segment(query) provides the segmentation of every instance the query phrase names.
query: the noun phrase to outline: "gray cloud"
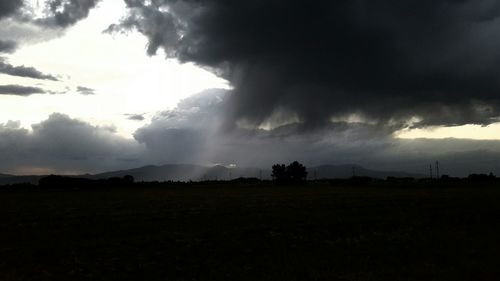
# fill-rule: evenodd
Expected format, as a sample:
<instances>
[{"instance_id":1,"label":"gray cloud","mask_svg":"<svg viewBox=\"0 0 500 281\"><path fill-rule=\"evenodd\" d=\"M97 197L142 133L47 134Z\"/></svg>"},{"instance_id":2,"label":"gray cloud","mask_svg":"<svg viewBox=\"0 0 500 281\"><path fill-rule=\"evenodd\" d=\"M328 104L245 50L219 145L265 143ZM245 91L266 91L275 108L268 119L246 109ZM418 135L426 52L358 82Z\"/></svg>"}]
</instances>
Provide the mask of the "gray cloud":
<instances>
[{"instance_id":1,"label":"gray cloud","mask_svg":"<svg viewBox=\"0 0 500 281\"><path fill-rule=\"evenodd\" d=\"M42 94L46 93L42 88L25 86L17 85L0 85L0 95L11 95L24 96L28 96L34 94Z\"/></svg>"},{"instance_id":2,"label":"gray cloud","mask_svg":"<svg viewBox=\"0 0 500 281\"><path fill-rule=\"evenodd\" d=\"M13 76L25 77L29 78L46 80L59 81L55 76L49 74L45 74L36 69L32 67L20 66L14 66L6 62L4 59L0 58L0 73L1 73Z\"/></svg>"},{"instance_id":3,"label":"gray cloud","mask_svg":"<svg viewBox=\"0 0 500 281\"><path fill-rule=\"evenodd\" d=\"M10 53L14 51L17 47L17 43L11 40L0 40L0 53Z\"/></svg>"},{"instance_id":4,"label":"gray cloud","mask_svg":"<svg viewBox=\"0 0 500 281\"><path fill-rule=\"evenodd\" d=\"M77 87L77 91L79 94L86 95L93 95L95 94L95 90L91 88L80 86Z\"/></svg>"},{"instance_id":5,"label":"gray cloud","mask_svg":"<svg viewBox=\"0 0 500 281\"><path fill-rule=\"evenodd\" d=\"M99 0L50 0L46 1L45 5L49 14L46 18L38 19L35 22L41 25L51 27L60 27L65 28L73 25L80 20L85 19L88 15L90 10L96 6Z\"/></svg>"},{"instance_id":6,"label":"gray cloud","mask_svg":"<svg viewBox=\"0 0 500 281\"><path fill-rule=\"evenodd\" d=\"M230 131L222 130L225 108L231 105L229 92L222 90L209 90L181 101L176 108L155 114L150 123L136 131L133 140L120 137L113 128L91 125L62 114L53 114L46 120L32 126L32 130L22 129L18 121L0 124L0 172L28 172L38 168L61 173L65 172L84 173L131 168L149 164L184 163L209 164L218 163L267 168L276 163L286 163L297 160L310 167L323 164L357 164L377 170L401 170L426 175L430 163L440 161L442 174L465 176L471 173L500 173L500 141L486 141L451 139L437 140L420 139L410 140L396 139L378 131L378 127L361 123L346 124L338 122L314 131L306 131L296 128L299 124L289 124L267 130L238 128Z\"/></svg>"},{"instance_id":7,"label":"gray cloud","mask_svg":"<svg viewBox=\"0 0 500 281\"><path fill-rule=\"evenodd\" d=\"M327 127L332 117L336 119L347 118L353 114L366 121L375 122L392 130L407 126L419 127L433 125L489 124L498 120L500 105L498 94L500 90L498 64L500 60L500 41L496 35L500 30L500 4L496 1L483 1L415 0L400 2L390 0L376 1L295 1L273 0L269 1L187 0L127 1L130 15L119 24L109 27L112 31L135 28L149 38L148 53L153 54L161 47L170 56L211 68L231 82L235 88L226 117L229 127L242 120L255 127L284 112L292 112L303 124L305 129ZM416 116L412 125L406 122Z\"/></svg>"},{"instance_id":8,"label":"gray cloud","mask_svg":"<svg viewBox=\"0 0 500 281\"><path fill-rule=\"evenodd\" d=\"M11 15L18 11L18 9L22 7L24 3L23 4L23 0L2 0L0 3L0 18L6 17Z\"/></svg>"},{"instance_id":9,"label":"gray cloud","mask_svg":"<svg viewBox=\"0 0 500 281\"><path fill-rule=\"evenodd\" d=\"M500 175L500 167L496 164L500 159L500 141L490 141L447 139L440 140L418 139L414 140L394 139L386 132L381 132L378 126L361 123L348 123L337 122L313 131L299 129L300 124L288 124L268 130L239 128L229 131L223 129L225 107L230 106L230 93L223 90L210 90L183 100L175 109L162 112L153 117L152 122L138 130L134 136L137 141L145 145L145 159L149 162L157 164L170 163L219 163L228 164L235 163L240 166L256 166L266 168L275 163L285 163L298 160L309 166L328 164L359 164L369 168L383 170L400 170L427 175L429 164L439 159L442 166L442 173L458 176L465 176L471 173L495 172Z\"/></svg>"},{"instance_id":10,"label":"gray cloud","mask_svg":"<svg viewBox=\"0 0 500 281\"><path fill-rule=\"evenodd\" d=\"M0 38L5 41L16 42L18 48L23 45L34 44L47 41L61 36L64 32L64 30L60 28L49 28L35 24L36 23L31 22L31 17L24 20L19 19L16 17L11 17L0 20Z\"/></svg>"},{"instance_id":11,"label":"gray cloud","mask_svg":"<svg viewBox=\"0 0 500 281\"><path fill-rule=\"evenodd\" d=\"M174 56L176 52L176 43L181 37L182 22L174 15L170 13L166 13L159 10L161 1L153 1L150 6L145 5L140 1L131 1L125 0L128 6L133 8L127 18L119 24L112 25L105 31L110 32L120 31L124 29L136 28L149 38L149 42L147 52L150 55L154 55L159 47L163 47L164 49L169 55ZM182 1L177 4L183 5ZM162 33L158 31L162 29Z\"/></svg>"},{"instance_id":12,"label":"gray cloud","mask_svg":"<svg viewBox=\"0 0 500 281\"><path fill-rule=\"evenodd\" d=\"M81 20L87 18L90 10L95 7L100 0L38 0L36 6L32 6L29 1L17 0L2 0L0 4L0 19L3 23L0 27L0 35L4 41L7 40L19 43L44 41L59 36L63 33L65 28L72 26ZM41 17L33 11L44 9L44 15ZM12 46L8 46L10 51L12 51Z\"/></svg>"},{"instance_id":13,"label":"gray cloud","mask_svg":"<svg viewBox=\"0 0 500 281\"><path fill-rule=\"evenodd\" d=\"M208 159L205 154L211 150L211 142L224 137L218 133L220 111L226 92L222 90L207 90L203 92L181 101L175 109L162 112L153 118L152 123L137 130L134 135L135 139L147 147L147 151L146 157L154 163L207 163Z\"/></svg>"},{"instance_id":14,"label":"gray cloud","mask_svg":"<svg viewBox=\"0 0 500 281\"><path fill-rule=\"evenodd\" d=\"M72 119L66 115L54 113L47 120L32 126L32 131L21 128L19 123L11 121L5 124L0 124L0 153L2 157L0 164L0 170L4 172L12 172L40 168L54 170L60 172L101 172L105 170L136 167L143 164L140 160L143 148L134 141L116 135L113 129L104 127L94 126L78 120Z\"/></svg>"},{"instance_id":15,"label":"gray cloud","mask_svg":"<svg viewBox=\"0 0 500 281\"><path fill-rule=\"evenodd\" d=\"M130 14L121 22L108 28L109 33L135 28L149 38L147 53L153 55L161 48L171 57L207 68L230 81L235 89L229 92L213 90L184 100L174 109L157 114L149 124L136 131L134 141L119 137L109 128L97 127L57 113L28 131L13 122L0 126L0 154L8 160L0 162L0 169L7 170L27 166L65 170L94 171L111 170L148 164L181 163L236 163L241 166L269 166L274 163L298 160L308 165L357 163L371 168L426 173L429 163L439 159L444 173L463 175L472 172L500 172L496 165L500 160L500 142L463 140L399 140L391 137L393 131L406 126L420 127L432 125L488 124L499 120L499 89L500 40L496 36L500 30L500 4L496 1L411 0L407 1L306 1L152 0L125 0ZM1 42L30 42L59 35L66 28L87 17L90 10L97 5L98 0L45 0L48 14L45 18L34 19L21 11L22 1L6 0L0 3ZM25 96L37 93L49 93L40 88L15 85L1 85L0 94ZM79 93L93 93L91 88L77 87ZM3 52L14 50L6 44Z\"/></svg>"},{"instance_id":16,"label":"gray cloud","mask_svg":"<svg viewBox=\"0 0 500 281\"><path fill-rule=\"evenodd\" d=\"M65 29L88 17L90 10L95 7L100 0L43 0L37 1L37 7L32 7L29 1L19 0L2 0L0 4L0 39L0 53L12 53L19 45L36 43L45 41L56 38L64 34ZM44 16L40 18L33 10L44 9Z\"/></svg>"},{"instance_id":17,"label":"gray cloud","mask_svg":"<svg viewBox=\"0 0 500 281\"><path fill-rule=\"evenodd\" d=\"M128 120L139 121L144 121L145 119L144 115L146 114L125 114L125 117L126 115Z\"/></svg>"}]
</instances>

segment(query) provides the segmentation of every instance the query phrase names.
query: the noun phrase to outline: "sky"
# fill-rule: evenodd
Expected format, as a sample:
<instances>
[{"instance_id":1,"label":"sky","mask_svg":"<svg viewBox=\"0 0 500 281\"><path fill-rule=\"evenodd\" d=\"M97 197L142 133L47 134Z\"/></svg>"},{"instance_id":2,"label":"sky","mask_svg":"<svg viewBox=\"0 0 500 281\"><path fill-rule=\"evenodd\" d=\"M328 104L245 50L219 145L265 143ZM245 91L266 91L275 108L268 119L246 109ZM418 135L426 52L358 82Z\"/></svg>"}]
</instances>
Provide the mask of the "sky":
<instances>
[{"instance_id":1,"label":"sky","mask_svg":"<svg viewBox=\"0 0 500 281\"><path fill-rule=\"evenodd\" d=\"M357 164L376 169L426 173L429 164L439 160L443 173L462 176L471 173L500 173L500 71L500 4L493 0L347 1L305 1L151 0L3 0L0 7L0 173L23 174L59 173L64 174L93 173L152 164L182 163L268 167L273 164L298 160L308 165L335 164Z\"/></svg>"}]
</instances>

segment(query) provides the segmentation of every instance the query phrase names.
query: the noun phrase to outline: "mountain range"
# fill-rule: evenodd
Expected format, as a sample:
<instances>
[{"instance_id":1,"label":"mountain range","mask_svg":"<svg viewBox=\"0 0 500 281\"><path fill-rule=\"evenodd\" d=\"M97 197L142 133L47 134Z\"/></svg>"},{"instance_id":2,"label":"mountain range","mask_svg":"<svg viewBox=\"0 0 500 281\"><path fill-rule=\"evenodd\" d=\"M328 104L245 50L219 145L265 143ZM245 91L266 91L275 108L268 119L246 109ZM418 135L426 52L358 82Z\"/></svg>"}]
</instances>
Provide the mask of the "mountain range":
<instances>
[{"instance_id":1,"label":"mountain range","mask_svg":"<svg viewBox=\"0 0 500 281\"><path fill-rule=\"evenodd\" d=\"M122 177L126 175L130 175L134 177L135 181L181 181L222 180L228 180L243 177L247 177L259 178L265 180L271 179L271 170L255 168L231 168L219 165L211 166L207 166L184 164L168 164L157 166L151 165L133 169L113 171L96 174L73 175L72 177L95 179L105 179L113 177ZM344 178L349 178L353 176L363 176L384 179L389 176L396 177L411 177L420 178L425 176L419 174L415 174L397 171L382 171L367 169L358 165L322 165L308 168L308 179L321 179ZM0 174L0 185L23 183L28 183L37 184L39 179L46 175L25 175L19 176L4 174Z\"/></svg>"}]
</instances>

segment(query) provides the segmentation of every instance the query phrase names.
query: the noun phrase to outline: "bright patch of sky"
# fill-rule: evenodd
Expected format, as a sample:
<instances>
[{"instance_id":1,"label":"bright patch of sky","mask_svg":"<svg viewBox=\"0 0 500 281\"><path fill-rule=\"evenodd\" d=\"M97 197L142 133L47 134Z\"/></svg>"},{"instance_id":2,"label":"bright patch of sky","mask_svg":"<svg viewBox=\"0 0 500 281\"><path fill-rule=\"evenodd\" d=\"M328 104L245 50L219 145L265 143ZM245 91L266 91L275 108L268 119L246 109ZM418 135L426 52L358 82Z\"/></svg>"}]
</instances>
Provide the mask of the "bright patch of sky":
<instances>
[{"instance_id":1,"label":"bright patch of sky","mask_svg":"<svg viewBox=\"0 0 500 281\"><path fill-rule=\"evenodd\" d=\"M91 10L89 17L70 28L60 37L51 40L23 46L13 54L5 56L12 65L23 65L37 68L44 73L56 75L61 81L57 82L0 75L0 85L14 84L40 87L60 94L31 95L27 97L13 96L0 96L0 124L12 120L18 120L26 128L47 118L53 112L63 113L95 125L114 126L121 135L131 137L134 131L148 122L150 117L157 112L172 108L182 99L208 88L229 88L228 82L203 69L191 64L180 64L176 60L168 59L161 53L150 58L146 54L147 39L136 32L130 32L126 34L108 34L102 32L111 24L116 23L127 13L123 0L108 0L101 2L98 8ZM78 86L95 89L95 95L84 95L77 93ZM129 120L127 114L145 114L145 121Z\"/></svg>"},{"instance_id":2,"label":"bright patch of sky","mask_svg":"<svg viewBox=\"0 0 500 281\"><path fill-rule=\"evenodd\" d=\"M454 138L472 139L483 140L496 140L500 139L500 123L496 123L487 126L473 125L468 125L448 127L434 127L419 129L406 129L399 131L395 133L395 137L404 139L427 138L431 139Z\"/></svg>"}]
</instances>

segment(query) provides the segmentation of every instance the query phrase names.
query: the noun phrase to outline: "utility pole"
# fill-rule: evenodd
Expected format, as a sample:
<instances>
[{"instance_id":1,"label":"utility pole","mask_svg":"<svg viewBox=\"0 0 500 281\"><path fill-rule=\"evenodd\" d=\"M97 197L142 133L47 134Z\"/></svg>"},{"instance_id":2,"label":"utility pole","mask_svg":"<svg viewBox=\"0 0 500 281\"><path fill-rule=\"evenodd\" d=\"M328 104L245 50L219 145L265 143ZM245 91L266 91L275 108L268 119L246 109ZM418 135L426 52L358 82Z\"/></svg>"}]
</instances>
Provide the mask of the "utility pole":
<instances>
[{"instance_id":1,"label":"utility pole","mask_svg":"<svg viewBox=\"0 0 500 281\"><path fill-rule=\"evenodd\" d=\"M430 164L429 167L430 179L434 178L433 177L433 173L432 164Z\"/></svg>"},{"instance_id":2,"label":"utility pole","mask_svg":"<svg viewBox=\"0 0 500 281\"><path fill-rule=\"evenodd\" d=\"M435 166L436 164L436 178L439 179L440 178L439 167L439 163L437 160Z\"/></svg>"}]
</instances>

